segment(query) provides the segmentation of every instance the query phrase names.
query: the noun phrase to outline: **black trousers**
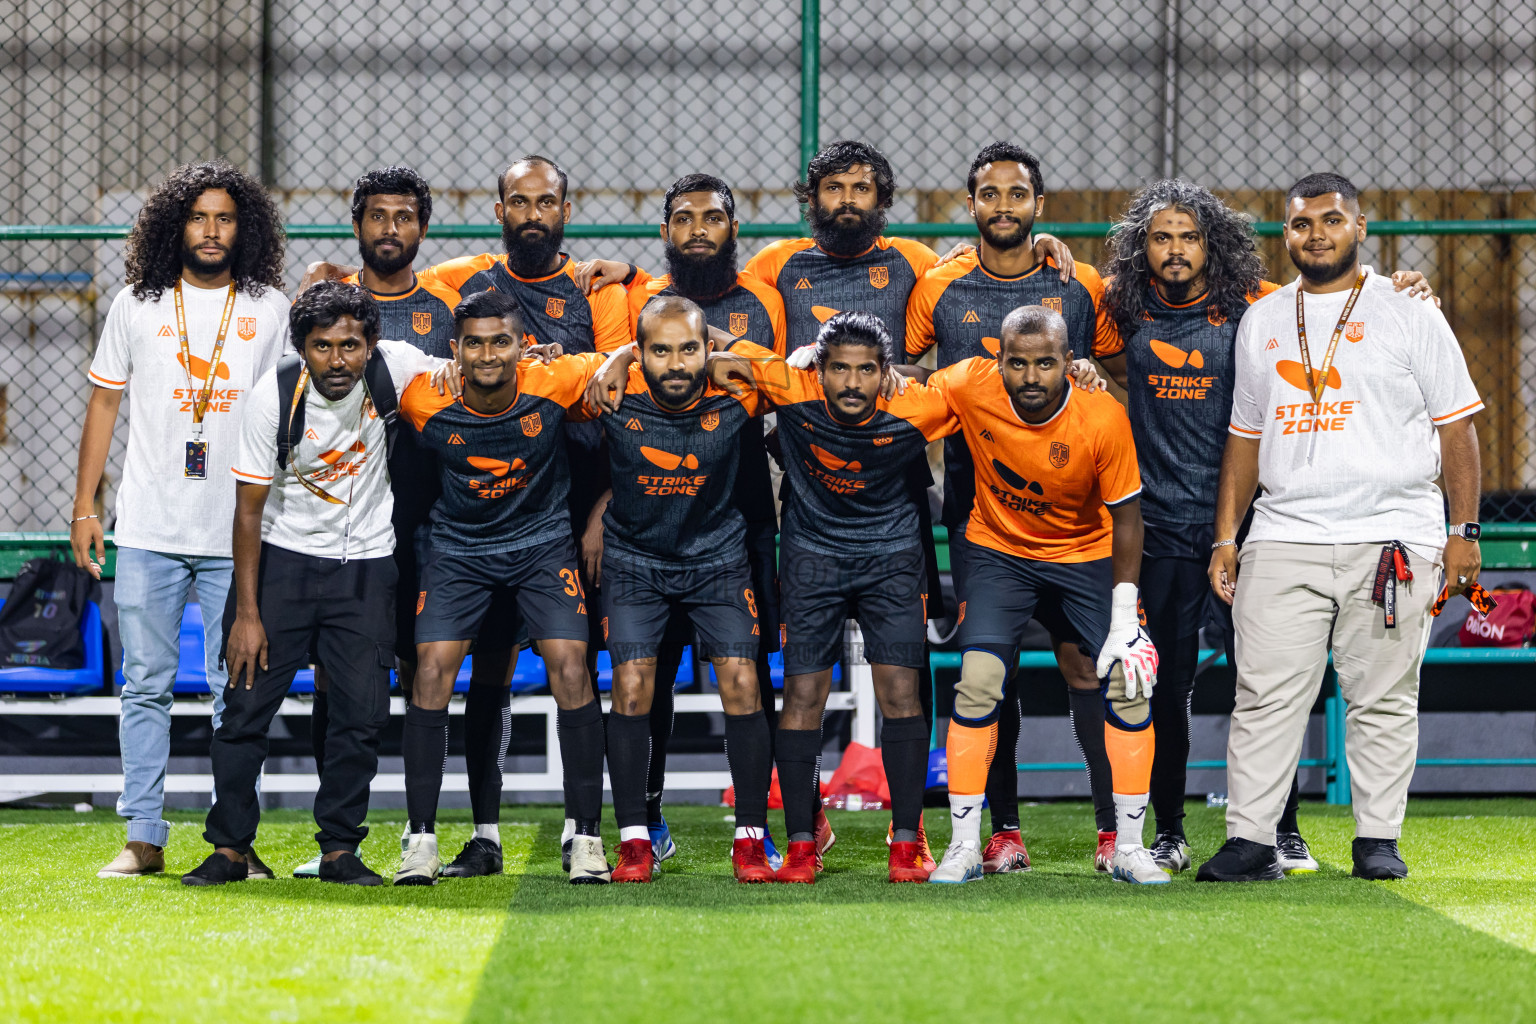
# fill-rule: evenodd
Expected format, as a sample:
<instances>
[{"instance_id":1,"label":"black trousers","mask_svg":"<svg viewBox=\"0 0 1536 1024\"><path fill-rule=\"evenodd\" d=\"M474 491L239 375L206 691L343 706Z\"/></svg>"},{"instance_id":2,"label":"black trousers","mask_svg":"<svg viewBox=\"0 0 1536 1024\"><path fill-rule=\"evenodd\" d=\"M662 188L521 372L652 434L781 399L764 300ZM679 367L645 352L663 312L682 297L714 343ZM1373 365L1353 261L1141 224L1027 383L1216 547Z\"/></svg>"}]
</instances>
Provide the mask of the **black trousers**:
<instances>
[{"instance_id":1,"label":"black trousers","mask_svg":"<svg viewBox=\"0 0 1536 1024\"><path fill-rule=\"evenodd\" d=\"M354 849L365 837L370 784L376 774L379 742L389 714L389 671L393 664L397 570L393 557L341 561L296 553L263 543L258 574L258 608L268 643L268 670L257 670L251 689L233 677L225 695L225 712L210 749L218 799L208 815L204 837L212 845L244 850L253 844L261 815L255 786L269 747L268 730L298 670L309 663L312 649L329 674L329 721L323 777L313 805L321 852ZM235 618L236 594L232 586L224 614L225 648Z\"/></svg>"}]
</instances>

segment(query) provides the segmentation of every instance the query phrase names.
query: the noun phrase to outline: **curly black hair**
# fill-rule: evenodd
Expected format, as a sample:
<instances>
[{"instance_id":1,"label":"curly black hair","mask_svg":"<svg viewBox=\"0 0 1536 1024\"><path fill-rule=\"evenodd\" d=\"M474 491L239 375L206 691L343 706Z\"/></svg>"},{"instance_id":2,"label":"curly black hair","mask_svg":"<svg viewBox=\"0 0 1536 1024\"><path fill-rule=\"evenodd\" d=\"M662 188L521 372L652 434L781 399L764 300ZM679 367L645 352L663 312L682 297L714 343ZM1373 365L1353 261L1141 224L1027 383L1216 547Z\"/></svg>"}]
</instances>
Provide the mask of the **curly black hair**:
<instances>
[{"instance_id":1,"label":"curly black hair","mask_svg":"<svg viewBox=\"0 0 1536 1024\"><path fill-rule=\"evenodd\" d=\"M878 209L888 209L892 204L896 185L893 171L887 157L875 147L861 141L839 140L825 147L812 158L807 167L805 181L795 183L793 190L797 200L804 205L813 202L821 181L827 176L846 172L857 165L868 165L875 174Z\"/></svg>"},{"instance_id":2,"label":"curly black hair","mask_svg":"<svg viewBox=\"0 0 1536 1024\"><path fill-rule=\"evenodd\" d=\"M305 290L294 302L289 313L291 340L296 350L303 351L310 332L315 329L333 326L341 317L350 317L358 321L363 328L365 340L371 344L378 341L380 334L380 310L377 302L368 291L358 286L335 281L322 281Z\"/></svg>"},{"instance_id":3,"label":"curly black hair","mask_svg":"<svg viewBox=\"0 0 1536 1024\"><path fill-rule=\"evenodd\" d=\"M1112 228L1103 274L1111 279L1104 294L1107 307L1122 336L1128 339L1151 304L1151 274L1146 255L1148 229L1155 213L1172 208L1192 216L1202 236L1206 255L1207 306L1234 322L1241 318L1263 281L1265 270L1250 220L1228 207L1208 189L1181 179L1166 179L1153 182L1131 196L1121 220Z\"/></svg>"},{"instance_id":4,"label":"curly black hair","mask_svg":"<svg viewBox=\"0 0 1536 1024\"><path fill-rule=\"evenodd\" d=\"M412 168L396 165L373 170L362 175L355 183L351 207L352 220L355 225L361 223L368 197L375 195L392 195L413 196L417 202L417 214L420 225L425 228L429 225L432 208L432 194L428 183Z\"/></svg>"},{"instance_id":5,"label":"curly black hair","mask_svg":"<svg viewBox=\"0 0 1536 1024\"><path fill-rule=\"evenodd\" d=\"M185 229L193 204L207 190L222 189L230 195L237 207L237 232L230 271L238 290L257 297L268 287L281 289L286 235L277 208L260 182L221 159L177 167L150 195L140 212L127 242L126 279L137 299L159 300L165 289L173 287L181 274Z\"/></svg>"}]
</instances>

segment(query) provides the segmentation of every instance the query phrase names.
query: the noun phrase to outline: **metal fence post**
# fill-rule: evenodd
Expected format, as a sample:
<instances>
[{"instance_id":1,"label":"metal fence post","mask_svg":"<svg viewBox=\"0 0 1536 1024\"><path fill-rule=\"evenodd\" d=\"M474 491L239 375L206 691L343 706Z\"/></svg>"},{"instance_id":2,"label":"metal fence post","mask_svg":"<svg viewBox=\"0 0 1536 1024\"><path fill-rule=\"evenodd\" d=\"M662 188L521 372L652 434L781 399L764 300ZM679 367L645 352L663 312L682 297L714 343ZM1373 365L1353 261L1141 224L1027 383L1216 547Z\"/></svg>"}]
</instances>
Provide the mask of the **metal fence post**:
<instances>
[{"instance_id":1,"label":"metal fence post","mask_svg":"<svg viewBox=\"0 0 1536 1024\"><path fill-rule=\"evenodd\" d=\"M1324 759L1327 763L1326 774L1326 802L1331 805L1347 805L1351 803L1351 789L1349 769L1345 752L1345 702L1339 690L1336 677L1332 680L1332 693L1325 700L1325 750Z\"/></svg>"},{"instance_id":2,"label":"metal fence post","mask_svg":"<svg viewBox=\"0 0 1536 1024\"><path fill-rule=\"evenodd\" d=\"M820 40L820 0L802 0L801 41L801 92L800 165L795 171L798 178L819 148Z\"/></svg>"}]
</instances>

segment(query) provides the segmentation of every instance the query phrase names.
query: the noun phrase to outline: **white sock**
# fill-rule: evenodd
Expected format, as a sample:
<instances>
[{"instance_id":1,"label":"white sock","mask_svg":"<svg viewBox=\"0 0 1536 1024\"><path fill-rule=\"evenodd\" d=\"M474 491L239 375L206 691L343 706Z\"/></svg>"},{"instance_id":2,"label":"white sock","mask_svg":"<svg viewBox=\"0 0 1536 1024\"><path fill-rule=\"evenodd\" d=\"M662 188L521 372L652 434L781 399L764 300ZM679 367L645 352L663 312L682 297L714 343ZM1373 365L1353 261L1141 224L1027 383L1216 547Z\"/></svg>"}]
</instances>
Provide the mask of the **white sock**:
<instances>
[{"instance_id":1,"label":"white sock","mask_svg":"<svg viewBox=\"0 0 1536 1024\"><path fill-rule=\"evenodd\" d=\"M986 794L960 795L951 792L949 796L952 821L952 842L962 842L980 848L981 810Z\"/></svg>"},{"instance_id":2,"label":"white sock","mask_svg":"<svg viewBox=\"0 0 1536 1024\"><path fill-rule=\"evenodd\" d=\"M500 847L501 843L499 832L499 826L496 824L476 824L474 827L474 838L486 838Z\"/></svg>"},{"instance_id":3,"label":"white sock","mask_svg":"<svg viewBox=\"0 0 1536 1024\"><path fill-rule=\"evenodd\" d=\"M1145 815L1149 794L1145 793L1130 795L1114 792L1113 797L1116 813L1117 828L1116 849L1135 849L1143 846L1143 831L1145 823Z\"/></svg>"},{"instance_id":4,"label":"white sock","mask_svg":"<svg viewBox=\"0 0 1536 1024\"><path fill-rule=\"evenodd\" d=\"M649 841L649 829L645 826L628 826L620 828L620 843L639 839Z\"/></svg>"},{"instance_id":5,"label":"white sock","mask_svg":"<svg viewBox=\"0 0 1536 1024\"><path fill-rule=\"evenodd\" d=\"M747 839L760 839L764 838L766 830L760 827L742 826L738 826L735 830L734 837L736 840Z\"/></svg>"}]
</instances>

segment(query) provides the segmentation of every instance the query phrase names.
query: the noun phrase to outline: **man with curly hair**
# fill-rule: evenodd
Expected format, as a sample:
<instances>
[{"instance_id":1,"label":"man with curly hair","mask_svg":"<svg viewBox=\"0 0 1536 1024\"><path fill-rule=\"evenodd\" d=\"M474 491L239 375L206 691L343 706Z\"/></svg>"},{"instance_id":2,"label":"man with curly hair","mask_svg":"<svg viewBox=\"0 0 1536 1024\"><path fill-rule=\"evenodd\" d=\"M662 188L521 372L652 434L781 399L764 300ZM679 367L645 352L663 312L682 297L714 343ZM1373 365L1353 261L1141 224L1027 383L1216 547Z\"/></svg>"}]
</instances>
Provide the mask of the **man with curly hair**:
<instances>
[{"instance_id":1,"label":"man with curly hair","mask_svg":"<svg viewBox=\"0 0 1536 1024\"><path fill-rule=\"evenodd\" d=\"M1135 194L1110 238L1105 303L1124 342L1123 351L1100 362L1128 393L1128 407L1142 475L1145 530L1141 584L1148 632L1162 659L1151 713L1157 740L1151 780L1151 801L1156 819L1155 862L1167 872L1188 869L1191 853L1183 829L1191 701L1198 664L1200 627L1212 616L1225 628L1229 662L1234 664L1230 607L1213 599L1207 577L1219 471L1232 402L1234 344L1239 323L1251 303L1279 287L1264 279L1264 266L1250 222L1203 186L1174 179L1154 182ZM1288 873L1318 870L1297 823L1299 788L1294 782L1275 837L1280 867ZM1398 272L1393 284L1427 297L1421 274Z\"/></svg>"},{"instance_id":2,"label":"man with curly hair","mask_svg":"<svg viewBox=\"0 0 1536 1024\"><path fill-rule=\"evenodd\" d=\"M121 480L117 489L115 598L124 658L120 736L124 781L117 812L128 820L126 847L98 876L127 877L162 872L170 825L163 818L163 789L170 744L170 713L178 664L179 628L193 585L204 612L207 681L214 698L213 727L220 725L227 674L220 665L221 617L232 575L231 529L236 487L230 470L238 449L240 416L252 384L276 362L288 339L288 301L280 289L285 238L278 212L260 183L222 160L177 167L146 201L127 243L127 285L112 303L88 376L93 386L82 431L70 535L76 563L98 577L105 558L103 528L92 503L104 470L122 397L129 394L132 412ZM271 877L253 855L251 877Z\"/></svg>"}]
</instances>

